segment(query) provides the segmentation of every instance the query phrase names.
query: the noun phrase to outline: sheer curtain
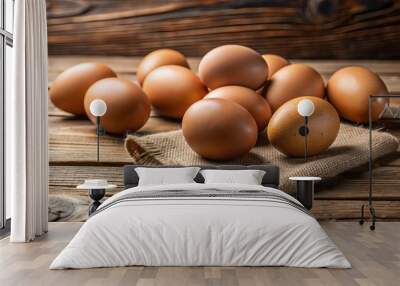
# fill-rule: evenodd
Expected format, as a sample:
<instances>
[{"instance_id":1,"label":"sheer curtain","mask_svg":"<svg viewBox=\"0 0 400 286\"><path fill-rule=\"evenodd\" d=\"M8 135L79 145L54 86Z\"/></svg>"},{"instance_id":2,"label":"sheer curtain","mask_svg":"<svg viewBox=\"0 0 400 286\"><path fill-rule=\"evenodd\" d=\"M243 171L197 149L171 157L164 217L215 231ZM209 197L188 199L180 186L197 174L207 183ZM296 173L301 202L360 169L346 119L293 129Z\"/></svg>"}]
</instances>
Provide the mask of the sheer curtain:
<instances>
[{"instance_id":1,"label":"sheer curtain","mask_svg":"<svg viewBox=\"0 0 400 286\"><path fill-rule=\"evenodd\" d=\"M11 233L10 242L25 242L30 241L46 232L48 227L48 151L47 118L47 37L46 14L46 0L19 0L15 2L14 35L14 51L13 90L11 96L6 98L6 187L11 189Z\"/></svg>"}]
</instances>

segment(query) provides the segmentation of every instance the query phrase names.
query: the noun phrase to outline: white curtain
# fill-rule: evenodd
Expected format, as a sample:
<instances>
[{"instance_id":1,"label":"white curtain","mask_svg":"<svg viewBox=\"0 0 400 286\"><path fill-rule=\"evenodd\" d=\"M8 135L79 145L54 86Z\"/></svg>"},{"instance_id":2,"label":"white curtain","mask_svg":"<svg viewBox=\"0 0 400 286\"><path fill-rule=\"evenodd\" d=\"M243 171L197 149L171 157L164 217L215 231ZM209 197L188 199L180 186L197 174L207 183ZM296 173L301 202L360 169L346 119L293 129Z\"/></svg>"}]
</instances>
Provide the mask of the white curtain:
<instances>
[{"instance_id":1,"label":"white curtain","mask_svg":"<svg viewBox=\"0 0 400 286\"><path fill-rule=\"evenodd\" d=\"M6 98L6 187L11 189L11 231L10 242L26 242L30 241L46 232L48 228L48 157L47 112L47 41L46 6L45 0L16 0L15 4L14 33L14 45L13 49L14 63L12 90L11 96Z\"/></svg>"}]
</instances>

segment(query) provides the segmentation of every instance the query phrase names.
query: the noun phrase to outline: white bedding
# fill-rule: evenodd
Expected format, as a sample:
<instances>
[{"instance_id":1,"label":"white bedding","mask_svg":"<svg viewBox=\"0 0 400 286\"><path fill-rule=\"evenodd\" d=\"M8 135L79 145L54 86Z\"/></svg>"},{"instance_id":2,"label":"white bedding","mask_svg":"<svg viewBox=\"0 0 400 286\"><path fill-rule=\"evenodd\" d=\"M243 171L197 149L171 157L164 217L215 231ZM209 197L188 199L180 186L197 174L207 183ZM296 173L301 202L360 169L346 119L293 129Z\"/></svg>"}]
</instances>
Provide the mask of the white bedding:
<instances>
[{"instance_id":1,"label":"white bedding","mask_svg":"<svg viewBox=\"0 0 400 286\"><path fill-rule=\"evenodd\" d=\"M120 199L135 192L179 190L204 191L211 189L222 191L259 190L284 197L293 202L299 203L290 196L276 189L252 185L208 184L193 184L135 187L119 193L105 201L100 207L101 210L87 221L68 245L51 264L50 269L108 267L134 265L157 266L193 266L197 265L232 266L283 266L349 268L350 264L313 217L291 205L272 200L268 201L260 198L208 197L157 198L121 201L116 203Z\"/></svg>"}]
</instances>

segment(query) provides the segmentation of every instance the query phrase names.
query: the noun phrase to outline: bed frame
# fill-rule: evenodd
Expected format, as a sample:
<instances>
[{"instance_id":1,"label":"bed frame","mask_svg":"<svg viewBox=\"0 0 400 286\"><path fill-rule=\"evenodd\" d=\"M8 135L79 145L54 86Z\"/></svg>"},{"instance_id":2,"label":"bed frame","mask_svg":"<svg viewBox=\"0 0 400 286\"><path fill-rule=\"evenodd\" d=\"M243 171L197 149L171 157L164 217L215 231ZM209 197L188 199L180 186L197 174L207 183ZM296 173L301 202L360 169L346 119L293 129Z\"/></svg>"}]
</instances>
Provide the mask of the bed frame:
<instances>
[{"instance_id":1,"label":"bed frame","mask_svg":"<svg viewBox=\"0 0 400 286\"><path fill-rule=\"evenodd\" d=\"M241 165L221 165L197 166L203 169L213 169L246 170L263 170L267 173L263 176L262 185L268 187L278 188L279 184L279 168L275 165L251 165L247 166ZM125 189L137 186L138 184L139 178L134 168L141 167L154 168L167 167L172 168L183 167L181 166L159 166L137 165L125 165L124 168L124 183ZM195 181L199 183L203 183L204 179L200 173L195 177Z\"/></svg>"}]
</instances>

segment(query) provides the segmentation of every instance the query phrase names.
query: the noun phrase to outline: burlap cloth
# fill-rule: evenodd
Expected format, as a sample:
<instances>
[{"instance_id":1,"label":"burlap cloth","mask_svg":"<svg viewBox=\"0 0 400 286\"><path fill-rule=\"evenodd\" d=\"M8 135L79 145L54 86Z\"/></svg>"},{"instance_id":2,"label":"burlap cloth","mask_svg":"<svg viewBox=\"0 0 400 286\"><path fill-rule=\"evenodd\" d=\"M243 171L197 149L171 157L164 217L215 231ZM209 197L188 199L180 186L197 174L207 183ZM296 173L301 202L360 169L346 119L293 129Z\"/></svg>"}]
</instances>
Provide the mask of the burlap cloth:
<instances>
[{"instance_id":1,"label":"burlap cloth","mask_svg":"<svg viewBox=\"0 0 400 286\"><path fill-rule=\"evenodd\" d=\"M154 134L139 137L130 135L126 138L125 145L126 149L133 159L133 163L137 164L154 165L203 165L226 164L241 164L246 165L271 163L280 167L281 177L280 184L280 188L288 192L293 192L295 185L287 179L292 176L319 176L325 178L331 178L345 171L364 164L368 162L369 146L369 134L368 129L361 127L355 127L351 125L342 123L337 139L328 150L322 154L312 157L306 162L301 158L288 158L270 145L267 141L265 136L261 136L256 146L247 154L240 158L230 161L218 162L206 160L198 155L189 147L185 141L181 130ZM397 138L388 133L376 131L372 131L373 141L372 150L374 159L384 156L397 150L399 143Z\"/></svg>"}]
</instances>

